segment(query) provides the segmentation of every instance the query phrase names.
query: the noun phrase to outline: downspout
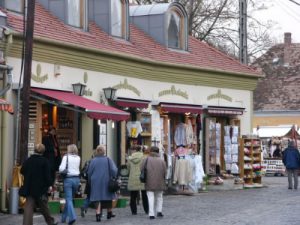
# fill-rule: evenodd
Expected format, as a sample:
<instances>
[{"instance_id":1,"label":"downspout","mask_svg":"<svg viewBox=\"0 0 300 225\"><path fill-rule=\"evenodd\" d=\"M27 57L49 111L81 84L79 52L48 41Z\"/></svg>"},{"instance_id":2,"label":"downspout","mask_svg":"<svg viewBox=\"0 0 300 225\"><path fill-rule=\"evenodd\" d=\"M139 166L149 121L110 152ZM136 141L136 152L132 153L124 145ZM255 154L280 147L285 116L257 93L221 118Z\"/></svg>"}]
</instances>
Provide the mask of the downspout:
<instances>
[{"instance_id":1,"label":"downspout","mask_svg":"<svg viewBox=\"0 0 300 225\"><path fill-rule=\"evenodd\" d=\"M7 144L8 141L6 140L5 135L7 131L6 120L7 122L7 113L2 111L2 115L0 119L0 130L1 135L0 140L0 157L1 169L0 173L1 185L1 195L0 210L3 211L7 211L6 205L7 189L7 170L9 162L8 155L5 150L5 149L8 145ZM0 65L0 69L5 70L6 70L6 80L4 80L5 85L4 89L0 91L1 95L5 95L7 91L11 88L12 82L12 67L5 65ZM4 50L3 48L4 53L4 57L7 62L6 58L8 54L9 48L12 42L12 34L9 29L3 28Z\"/></svg>"},{"instance_id":2,"label":"downspout","mask_svg":"<svg viewBox=\"0 0 300 225\"><path fill-rule=\"evenodd\" d=\"M7 131L7 112L1 112L2 115L0 119L0 126L1 132L0 142L1 156L0 160L1 164L1 178L0 176L1 182L1 211L7 211L5 201L6 199L7 177L6 175L8 158L5 150L7 145L7 140L5 137L5 135ZM3 65L0 65L0 71L6 74L6 76L3 82L3 83L7 83L3 90L2 88L0 91L0 97L1 97L6 94L7 91L11 88L12 82L12 75L11 70L12 72L12 67Z\"/></svg>"}]
</instances>

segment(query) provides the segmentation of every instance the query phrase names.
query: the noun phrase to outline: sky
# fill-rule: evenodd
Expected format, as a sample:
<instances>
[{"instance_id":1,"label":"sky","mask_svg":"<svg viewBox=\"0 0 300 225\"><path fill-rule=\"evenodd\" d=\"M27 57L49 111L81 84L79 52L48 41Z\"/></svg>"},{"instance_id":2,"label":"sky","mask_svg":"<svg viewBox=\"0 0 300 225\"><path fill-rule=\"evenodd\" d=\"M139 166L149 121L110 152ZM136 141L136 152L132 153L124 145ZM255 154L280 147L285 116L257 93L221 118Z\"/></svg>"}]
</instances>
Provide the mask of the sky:
<instances>
[{"instance_id":1,"label":"sky","mask_svg":"<svg viewBox=\"0 0 300 225\"><path fill-rule=\"evenodd\" d=\"M300 43L300 4L300 0L292 0L299 3L299 5L294 3L289 0L266 0L259 4L261 9L254 15L262 21L266 21L271 20L277 23L271 31L271 35L276 38L279 43L283 43L284 32L292 32L292 43Z\"/></svg>"}]
</instances>

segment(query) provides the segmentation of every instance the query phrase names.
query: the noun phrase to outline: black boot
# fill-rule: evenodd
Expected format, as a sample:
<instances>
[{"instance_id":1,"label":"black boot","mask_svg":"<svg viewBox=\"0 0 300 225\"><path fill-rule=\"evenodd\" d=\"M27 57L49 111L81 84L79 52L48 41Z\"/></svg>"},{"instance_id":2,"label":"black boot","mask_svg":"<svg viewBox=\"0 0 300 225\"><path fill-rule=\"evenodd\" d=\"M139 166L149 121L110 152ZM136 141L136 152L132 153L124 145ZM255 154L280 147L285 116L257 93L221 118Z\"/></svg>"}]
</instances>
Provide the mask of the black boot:
<instances>
[{"instance_id":1,"label":"black boot","mask_svg":"<svg viewBox=\"0 0 300 225\"><path fill-rule=\"evenodd\" d=\"M102 221L101 220L102 215L100 214L96 214L96 221L98 222Z\"/></svg>"},{"instance_id":2,"label":"black boot","mask_svg":"<svg viewBox=\"0 0 300 225\"><path fill-rule=\"evenodd\" d=\"M115 217L114 213L113 215L112 212L108 212L107 215L107 219L112 219L110 218Z\"/></svg>"}]
</instances>

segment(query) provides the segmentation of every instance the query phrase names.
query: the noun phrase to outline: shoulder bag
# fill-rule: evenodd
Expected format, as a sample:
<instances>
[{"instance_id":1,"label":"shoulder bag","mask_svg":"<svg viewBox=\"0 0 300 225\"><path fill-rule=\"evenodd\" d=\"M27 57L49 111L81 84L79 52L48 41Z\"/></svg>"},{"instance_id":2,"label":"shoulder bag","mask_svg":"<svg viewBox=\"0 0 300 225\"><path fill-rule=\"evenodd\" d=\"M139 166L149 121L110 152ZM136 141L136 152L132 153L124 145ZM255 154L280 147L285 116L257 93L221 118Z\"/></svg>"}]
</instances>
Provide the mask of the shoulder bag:
<instances>
[{"instance_id":1,"label":"shoulder bag","mask_svg":"<svg viewBox=\"0 0 300 225\"><path fill-rule=\"evenodd\" d=\"M108 159L107 157L108 163L108 167L109 177L108 188L109 192L113 192L113 193L118 191L120 188L120 183L116 177L111 176L110 165L109 157Z\"/></svg>"},{"instance_id":2,"label":"shoulder bag","mask_svg":"<svg viewBox=\"0 0 300 225\"><path fill-rule=\"evenodd\" d=\"M140 178L140 182L145 183L146 183L147 173L147 164L148 158L147 158L144 166L142 170L141 169Z\"/></svg>"},{"instance_id":3,"label":"shoulder bag","mask_svg":"<svg viewBox=\"0 0 300 225\"><path fill-rule=\"evenodd\" d=\"M66 178L68 173L68 155L67 153L67 157L66 168L64 170L59 173L59 179L62 180Z\"/></svg>"}]
</instances>

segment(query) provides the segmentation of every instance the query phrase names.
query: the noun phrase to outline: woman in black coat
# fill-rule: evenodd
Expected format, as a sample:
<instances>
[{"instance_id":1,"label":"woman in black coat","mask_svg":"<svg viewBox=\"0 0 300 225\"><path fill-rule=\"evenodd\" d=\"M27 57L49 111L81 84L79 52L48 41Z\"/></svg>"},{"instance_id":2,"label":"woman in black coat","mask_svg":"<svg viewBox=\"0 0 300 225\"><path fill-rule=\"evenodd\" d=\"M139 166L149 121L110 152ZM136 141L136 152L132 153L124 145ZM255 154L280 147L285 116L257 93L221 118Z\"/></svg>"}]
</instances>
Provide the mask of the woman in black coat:
<instances>
[{"instance_id":1,"label":"woman in black coat","mask_svg":"<svg viewBox=\"0 0 300 225\"><path fill-rule=\"evenodd\" d=\"M45 220L48 225L52 225L56 224L53 217L51 217L50 212L48 206L48 191L52 184L50 174L50 168L48 160L42 156L45 150L45 146L42 144L37 144L34 150L34 154L29 157L23 164L21 169L21 173L24 177L24 183L19 192L20 196L26 197L26 203L25 201L23 220L23 225L33 225L33 212L35 207L39 207L43 216Z\"/></svg>"},{"instance_id":2,"label":"woman in black coat","mask_svg":"<svg viewBox=\"0 0 300 225\"><path fill-rule=\"evenodd\" d=\"M52 185L53 185L55 181L56 171L58 171L59 166L61 162L61 156L57 138L56 135L56 131L55 127L51 126L48 131L47 135L44 136L42 141L45 146L45 152L42 154L48 159L50 166L50 173Z\"/></svg>"}]
</instances>

